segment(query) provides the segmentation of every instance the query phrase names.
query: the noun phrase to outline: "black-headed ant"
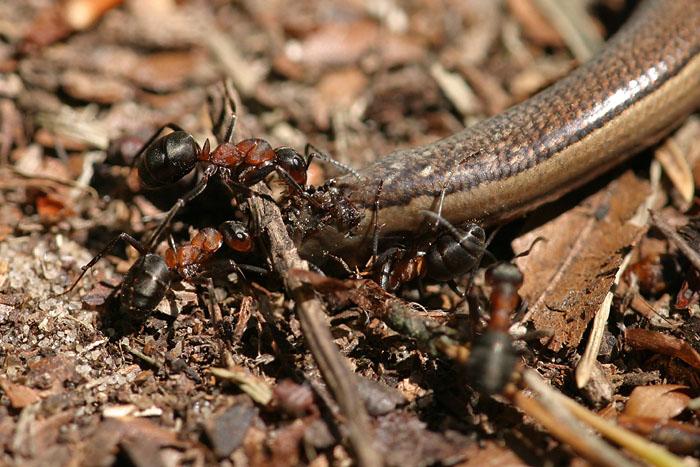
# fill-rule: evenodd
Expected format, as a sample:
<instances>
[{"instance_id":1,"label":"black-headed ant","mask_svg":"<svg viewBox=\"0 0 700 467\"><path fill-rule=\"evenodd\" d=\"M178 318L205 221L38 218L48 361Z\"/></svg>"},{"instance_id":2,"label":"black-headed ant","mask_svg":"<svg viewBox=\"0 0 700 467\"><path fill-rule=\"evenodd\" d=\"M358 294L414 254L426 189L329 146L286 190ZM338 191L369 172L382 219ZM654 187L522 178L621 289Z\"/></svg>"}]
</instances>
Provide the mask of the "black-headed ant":
<instances>
[{"instance_id":1,"label":"black-headed ant","mask_svg":"<svg viewBox=\"0 0 700 467\"><path fill-rule=\"evenodd\" d=\"M311 157L305 159L294 149L287 147L273 148L267 141L257 138L246 139L234 144L235 116L226 132L226 140L212 151L208 138L201 148L191 134L174 124L170 123L160 128L143 146L136 155L133 162L137 168L140 180L145 187L151 189L161 188L175 183L193 171L199 163L205 166L200 179L190 191L177 200L153 234L151 238L155 243L180 209L202 193L206 188L212 176L217 175L233 191L237 190L252 194L250 187L276 170L292 191L304 195L308 167ZM167 128L174 131L161 137L162 131Z\"/></svg>"},{"instance_id":2,"label":"black-headed ant","mask_svg":"<svg viewBox=\"0 0 700 467\"><path fill-rule=\"evenodd\" d=\"M516 265L509 263L499 263L487 269L485 277L487 282L492 288L490 296L490 315L486 331L478 337L473 345L466 364L467 372L471 378L470 384L481 393L487 395L500 393L511 380L518 358L509 330L511 323L511 318L520 306L521 301L518 291L523 282L523 275Z\"/></svg>"},{"instance_id":3,"label":"black-headed ant","mask_svg":"<svg viewBox=\"0 0 700 467\"><path fill-rule=\"evenodd\" d=\"M378 255L379 222L378 215L383 182L378 185L374 206L374 226L373 253L371 262L375 280L386 290L393 291L405 283L426 277L437 282L448 282L455 288L454 280L458 277L474 271L479 265L486 251L487 242L484 230L477 224L467 223L457 228L441 216L445 192L442 192L439 200L437 213L430 211L421 211L424 215L435 220L432 229L410 248L393 247ZM443 226L436 236L435 232L439 226Z\"/></svg>"},{"instance_id":4,"label":"black-headed ant","mask_svg":"<svg viewBox=\"0 0 700 467\"><path fill-rule=\"evenodd\" d=\"M217 175L232 192L255 193L249 188L261 181L273 172L278 174L293 196L300 198L319 210L334 213L337 209L338 197L328 200L313 190L305 190L310 163L315 158L331 163L345 171L356 174L352 169L322 153L310 144L306 145L304 156L291 147L285 146L274 148L265 140L258 138L250 138L234 143L236 118L234 114L226 131L224 141L212 150L208 138L201 148L192 135L173 123L166 124L153 134L135 156L132 165L136 165L141 182L147 189L159 189L175 183L190 173L199 165L204 166L200 179L190 191L176 201L152 235L151 240L156 242L180 209L202 193L206 188L211 177ZM172 129L171 133L161 136L164 129Z\"/></svg>"},{"instance_id":5,"label":"black-headed ant","mask_svg":"<svg viewBox=\"0 0 700 467\"><path fill-rule=\"evenodd\" d=\"M250 238L242 223L235 221L229 221L222 224L219 229L205 228L196 233L189 242L176 246L170 239L170 246L163 256L153 253L151 244L145 244L125 233L120 234L109 242L93 259L81 268L81 272L71 286L60 295L69 294L90 269L121 240L132 246L141 254L128 270L118 290L120 307L119 311L135 321L142 321L151 314L167 293L173 280L178 278L193 283L200 283L214 275L235 272L242 273L242 269L265 274L265 270L254 266L240 265L230 258L214 262L210 262L214 254L225 244L235 252L249 252L253 246Z\"/></svg>"},{"instance_id":6,"label":"black-headed ant","mask_svg":"<svg viewBox=\"0 0 700 467\"><path fill-rule=\"evenodd\" d=\"M375 269L375 277L377 281L384 289L393 291L403 284L416 279L426 277L437 282L453 282L457 277L467 274L477 268L485 252L486 244L485 232L481 227L473 223L469 223L460 228L456 228L440 217L435 217L445 227L434 240L421 242L411 249L405 249L394 247L389 249L377 257ZM426 211L425 214L436 216L434 213Z\"/></svg>"}]
</instances>

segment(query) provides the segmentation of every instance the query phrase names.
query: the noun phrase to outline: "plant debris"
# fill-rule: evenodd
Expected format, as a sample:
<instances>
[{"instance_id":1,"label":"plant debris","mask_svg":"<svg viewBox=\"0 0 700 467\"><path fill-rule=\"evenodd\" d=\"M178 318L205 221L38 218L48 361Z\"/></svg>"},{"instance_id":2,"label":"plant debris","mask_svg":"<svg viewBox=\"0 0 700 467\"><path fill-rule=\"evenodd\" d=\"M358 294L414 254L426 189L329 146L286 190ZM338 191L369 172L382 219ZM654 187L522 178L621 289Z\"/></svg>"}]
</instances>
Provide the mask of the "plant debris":
<instances>
[{"instance_id":1,"label":"plant debris","mask_svg":"<svg viewBox=\"0 0 700 467\"><path fill-rule=\"evenodd\" d=\"M358 168L395 149L430 142L515 104L563 75L596 50L627 16L626 2L602 0L594 12L583 2L461 0L400 2L291 1L241 2L78 0L0 1L0 358L0 465L403 465L601 464L678 463L682 456L700 457L699 391L700 231L695 194L700 183L700 126L693 116L653 154L643 154L624 168L489 235L488 252L480 250L480 266L451 282L434 282L422 276L413 236L398 239L400 254L382 251L365 266L329 256L322 268L300 258L288 215L298 203L319 204L314 187L349 167ZM196 166L157 186L165 170L152 172L149 190L141 168L165 141L191 153ZM233 158L237 150L249 157L233 170L220 172L196 191L213 158ZM376 283L384 267L407 269L389 292ZM103 253L68 294L67 290L99 251ZM121 233L133 238L104 250ZM314 154L308 168L303 148Z\"/></svg>"}]
</instances>

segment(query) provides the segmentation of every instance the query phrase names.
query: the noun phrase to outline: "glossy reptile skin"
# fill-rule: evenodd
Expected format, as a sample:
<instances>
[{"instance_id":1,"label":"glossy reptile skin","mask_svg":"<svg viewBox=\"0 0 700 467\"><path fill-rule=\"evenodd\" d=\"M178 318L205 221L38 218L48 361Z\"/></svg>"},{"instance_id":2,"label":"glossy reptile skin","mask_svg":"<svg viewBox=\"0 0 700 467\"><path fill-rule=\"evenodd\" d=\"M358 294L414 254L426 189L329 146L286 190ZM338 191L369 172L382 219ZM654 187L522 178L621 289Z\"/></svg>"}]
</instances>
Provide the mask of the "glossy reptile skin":
<instances>
[{"instance_id":1,"label":"glossy reptile skin","mask_svg":"<svg viewBox=\"0 0 700 467\"><path fill-rule=\"evenodd\" d=\"M443 216L451 222L477 221L483 225L491 225L512 219L581 185L635 153L656 142L700 106L700 0L647 0L595 58L552 86L524 102L451 136L426 146L396 151L360 171L362 182L351 176L343 176L335 181L342 194L351 200L365 214L351 237L328 228L304 240L302 251L312 256L322 251L335 251L367 245L378 183L383 180L379 217L382 235L398 231L413 231L423 224L422 210L434 209L441 190L446 189Z\"/></svg>"}]
</instances>

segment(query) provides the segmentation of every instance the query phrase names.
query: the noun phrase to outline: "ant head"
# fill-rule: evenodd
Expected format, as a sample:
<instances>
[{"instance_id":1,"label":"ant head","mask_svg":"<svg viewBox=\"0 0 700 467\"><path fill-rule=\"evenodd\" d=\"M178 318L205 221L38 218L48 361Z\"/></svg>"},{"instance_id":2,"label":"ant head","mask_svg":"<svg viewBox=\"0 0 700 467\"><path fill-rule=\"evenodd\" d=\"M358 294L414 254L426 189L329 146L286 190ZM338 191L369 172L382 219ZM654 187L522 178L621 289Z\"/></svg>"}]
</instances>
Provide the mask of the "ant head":
<instances>
[{"instance_id":1,"label":"ant head","mask_svg":"<svg viewBox=\"0 0 700 467\"><path fill-rule=\"evenodd\" d=\"M144 155L139 161L138 170L139 176L146 187L153 188L159 188L177 182L193 170L197 162L198 156L201 151L191 134L184 131L175 131L160 138L148 147Z\"/></svg>"},{"instance_id":2,"label":"ant head","mask_svg":"<svg viewBox=\"0 0 700 467\"><path fill-rule=\"evenodd\" d=\"M276 149L275 150L276 158L278 166L286 171L294 181L303 187L306 185L307 179L307 171L308 167L307 163L301 155L295 149L288 147L281 147Z\"/></svg>"},{"instance_id":3,"label":"ant head","mask_svg":"<svg viewBox=\"0 0 700 467\"><path fill-rule=\"evenodd\" d=\"M513 264L509 263L500 263L489 268L486 272L486 280L490 285L503 284L508 284L518 289L522 286L523 280L523 275L519 268Z\"/></svg>"},{"instance_id":4,"label":"ant head","mask_svg":"<svg viewBox=\"0 0 700 467\"><path fill-rule=\"evenodd\" d=\"M223 236L224 243L234 251L243 253L251 251L253 247L253 242L249 232L245 224L239 221L226 221L220 225L219 230Z\"/></svg>"}]
</instances>

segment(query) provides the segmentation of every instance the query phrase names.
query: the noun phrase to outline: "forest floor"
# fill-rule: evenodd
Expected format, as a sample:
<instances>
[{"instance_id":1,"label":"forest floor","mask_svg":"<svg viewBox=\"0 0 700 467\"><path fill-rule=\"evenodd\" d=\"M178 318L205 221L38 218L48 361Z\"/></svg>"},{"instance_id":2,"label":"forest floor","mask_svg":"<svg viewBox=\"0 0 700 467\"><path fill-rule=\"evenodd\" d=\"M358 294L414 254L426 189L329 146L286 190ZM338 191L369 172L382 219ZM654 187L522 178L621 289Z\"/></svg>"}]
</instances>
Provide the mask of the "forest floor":
<instances>
[{"instance_id":1,"label":"forest floor","mask_svg":"<svg viewBox=\"0 0 700 467\"><path fill-rule=\"evenodd\" d=\"M518 103L567 74L626 20L630 7L620 0L600 0L590 11L572 0L572 11L541 13L539 0L498 2L487 0L346 1L100 0L5 0L0 3L0 431L0 465L349 465L358 460L365 465L551 465L617 462L645 456L655 440L683 457L700 454L698 320L700 293L694 187L700 180L700 122L694 117L658 147L561 200L498 230L477 273L456 280L466 299L444 284L410 282L391 293L345 271L303 272L284 229L274 231L275 220L250 221L273 207L258 195L233 197L217 182L180 212L168 232L180 246L197 232L235 218L248 226L256 246L250 254L217 253L216 259L261 267L266 273L231 270L211 282L176 280L155 312L146 315L125 311L123 279L140 252L120 242L99 261L70 293L63 294L87 263L122 231L145 242L167 209L196 182L194 174L160 190L143 190L131 165L138 150L161 125L172 122L192 133L200 145L221 135L226 118L223 79L236 106L236 142L252 136L302 151L307 142L357 169L396 149L429 143ZM489 323L490 299L509 290L485 279L484 268L513 262L522 273L521 305L513 310L512 327L495 330L518 350L518 365L495 369L517 377L497 396L480 395L481 376L465 370L468 350L482 350L498 360L497 349L478 340ZM643 434L642 453L607 442L566 415L576 402L604 420ZM336 166L315 160L309 168L309 185L319 185L339 172ZM585 38L582 49L569 29L558 31L557 14L573 20L575 34ZM400 241L410 248L418 241L409 235ZM161 256L169 246L164 241L154 251Z\"/></svg>"}]
</instances>

